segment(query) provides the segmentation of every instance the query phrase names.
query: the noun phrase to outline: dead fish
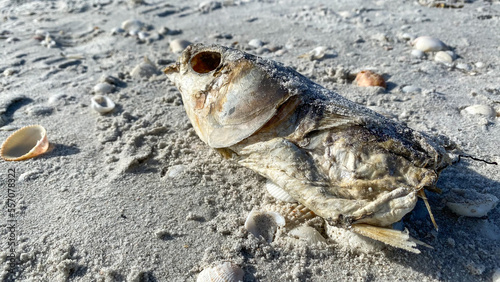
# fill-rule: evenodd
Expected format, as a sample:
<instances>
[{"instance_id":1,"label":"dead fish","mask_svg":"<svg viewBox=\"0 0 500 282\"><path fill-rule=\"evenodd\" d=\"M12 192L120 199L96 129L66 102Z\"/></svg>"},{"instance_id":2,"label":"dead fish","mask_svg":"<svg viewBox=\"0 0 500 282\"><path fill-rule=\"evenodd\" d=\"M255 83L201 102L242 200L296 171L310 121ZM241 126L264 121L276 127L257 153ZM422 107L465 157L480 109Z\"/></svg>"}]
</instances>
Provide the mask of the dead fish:
<instances>
[{"instance_id":1,"label":"dead fish","mask_svg":"<svg viewBox=\"0 0 500 282\"><path fill-rule=\"evenodd\" d=\"M181 94L187 114L198 136L211 147L267 178L285 191L294 199L326 220L328 224L347 228L362 235L414 252L420 252L415 248L417 240L389 227L415 207L418 196L425 198L424 189L434 190L440 172L451 163L450 158L445 150L426 136L349 100L317 84L290 68L273 61L257 57L237 50L217 45L194 44L186 48L177 62L164 70L169 79L174 82Z\"/></svg>"}]
</instances>

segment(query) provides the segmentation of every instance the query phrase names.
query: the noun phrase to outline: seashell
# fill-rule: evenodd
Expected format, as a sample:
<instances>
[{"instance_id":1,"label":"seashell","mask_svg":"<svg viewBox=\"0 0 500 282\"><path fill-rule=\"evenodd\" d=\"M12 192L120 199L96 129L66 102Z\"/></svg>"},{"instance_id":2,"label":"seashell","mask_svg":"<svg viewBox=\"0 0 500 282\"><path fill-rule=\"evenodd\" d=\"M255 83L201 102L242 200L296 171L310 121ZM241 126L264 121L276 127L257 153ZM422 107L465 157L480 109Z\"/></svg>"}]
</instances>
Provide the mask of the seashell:
<instances>
[{"instance_id":1,"label":"seashell","mask_svg":"<svg viewBox=\"0 0 500 282\"><path fill-rule=\"evenodd\" d=\"M0 150L0 154L3 159L7 161L17 161L24 160L35 157L44 153L48 150L49 144L45 128L40 125L32 125L30 126L26 126L16 131L8 137L2 145Z\"/></svg>"},{"instance_id":2,"label":"seashell","mask_svg":"<svg viewBox=\"0 0 500 282\"><path fill-rule=\"evenodd\" d=\"M248 42L248 45L254 48L259 48L264 46L264 44L261 40L257 39L253 39Z\"/></svg>"},{"instance_id":3,"label":"seashell","mask_svg":"<svg viewBox=\"0 0 500 282\"><path fill-rule=\"evenodd\" d=\"M453 57L448 52L442 51L440 51L435 54L434 59L437 62L445 63L449 63L453 62Z\"/></svg>"},{"instance_id":4,"label":"seashell","mask_svg":"<svg viewBox=\"0 0 500 282\"><path fill-rule=\"evenodd\" d=\"M487 105L483 105L477 104L476 105L472 105L465 108L464 111L469 114L476 115L480 115L491 118L496 116L496 114L495 110L491 107Z\"/></svg>"},{"instance_id":5,"label":"seashell","mask_svg":"<svg viewBox=\"0 0 500 282\"><path fill-rule=\"evenodd\" d=\"M363 70L357 74L355 81L356 81L358 86L366 87L371 86L377 86L381 87L386 88L386 84L384 78L380 75L371 71L367 70Z\"/></svg>"},{"instance_id":6,"label":"seashell","mask_svg":"<svg viewBox=\"0 0 500 282\"><path fill-rule=\"evenodd\" d=\"M305 241L309 244L313 245L321 242L322 243L326 243L326 241L324 237L314 228L310 226L301 225L293 229L288 232L289 235L294 236L300 239Z\"/></svg>"},{"instance_id":7,"label":"seashell","mask_svg":"<svg viewBox=\"0 0 500 282\"><path fill-rule=\"evenodd\" d=\"M142 22L138 20L127 20L123 22L122 23L121 28L126 31L130 33L129 34L133 35L136 34L144 28L145 24Z\"/></svg>"},{"instance_id":8,"label":"seashell","mask_svg":"<svg viewBox=\"0 0 500 282\"><path fill-rule=\"evenodd\" d=\"M425 52L431 52L442 51L448 49L448 47L441 41L439 39L427 36L423 36L416 38L412 43L415 49Z\"/></svg>"},{"instance_id":9,"label":"seashell","mask_svg":"<svg viewBox=\"0 0 500 282\"><path fill-rule=\"evenodd\" d=\"M485 194L479 193L473 190L459 189L452 189L449 193L446 199L447 201L446 206L451 210L458 215L470 217L481 217L486 216L489 212L495 208L499 201L499 199L493 195L489 194Z\"/></svg>"},{"instance_id":10,"label":"seashell","mask_svg":"<svg viewBox=\"0 0 500 282\"><path fill-rule=\"evenodd\" d=\"M423 58L425 57L425 53L422 51L417 49L413 49L411 52L411 56L417 58Z\"/></svg>"},{"instance_id":11,"label":"seashell","mask_svg":"<svg viewBox=\"0 0 500 282\"><path fill-rule=\"evenodd\" d=\"M105 82L103 82L95 85L93 89L95 93L102 94L107 94L113 92L115 88L115 86Z\"/></svg>"},{"instance_id":12,"label":"seashell","mask_svg":"<svg viewBox=\"0 0 500 282\"><path fill-rule=\"evenodd\" d=\"M401 89L403 93L421 93L422 89L418 87L412 85L409 85L405 86Z\"/></svg>"},{"instance_id":13,"label":"seashell","mask_svg":"<svg viewBox=\"0 0 500 282\"><path fill-rule=\"evenodd\" d=\"M328 48L324 46L319 46L315 48L307 53L300 56L298 57L302 58L306 58L312 61L315 60L320 60L324 58L328 54L326 53L328 49Z\"/></svg>"},{"instance_id":14,"label":"seashell","mask_svg":"<svg viewBox=\"0 0 500 282\"><path fill-rule=\"evenodd\" d=\"M130 73L130 75L134 78L139 79L144 78L148 78L154 75L158 75L162 73L158 70L158 69L153 62L152 62L146 57L144 57L144 61L142 62L133 69Z\"/></svg>"},{"instance_id":15,"label":"seashell","mask_svg":"<svg viewBox=\"0 0 500 282\"><path fill-rule=\"evenodd\" d=\"M272 196L278 200L286 202L295 202L297 201L284 190L268 179L265 185L266 189L269 193Z\"/></svg>"},{"instance_id":16,"label":"seashell","mask_svg":"<svg viewBox=\"0 0 500 282\"><path fill-rule=\"evenodd\" d=\"M104 114L110 112L115 108L115 104L109 97L100 95L93 95L91 99L91 108L101 114Z\"/></svg>"},{"instance_id":17,"label":"seashell","mask_svg":"<svg viewBox=\"0 0 500 282\"><path fill-rule=\"evenodd\" d=\"M198 276L196 282L234 282L243 281L244 271L238 266L229 262L224 262L216 265L212 267L204 269Z\"/></svg>"},{"instance_id":18,"label":"seashell","mask_svg":"<svg viewBox=\"0 0 500 282\"><path fill-rule=\"evenodd\" d=\"M282 227L285 226L285 218L280 214L276 212L264 211L260 211L252 210L247 217L244 226L251 234L258 238L262 237L266 241L270 244L273 240L278 227Z\"/></svg>"},{"instance_id":19,"label":"seashell","mask_svg":"<svg viewBox=\"0 0 500 282\"><path fill-rule=\"evenodd\" d=\"M186 40L178 39L173 39L169 44L170 49L172 53L179 53L183 51L187 46L191 45L191 42L190 42Z\"/></svg>"}]
</instances>

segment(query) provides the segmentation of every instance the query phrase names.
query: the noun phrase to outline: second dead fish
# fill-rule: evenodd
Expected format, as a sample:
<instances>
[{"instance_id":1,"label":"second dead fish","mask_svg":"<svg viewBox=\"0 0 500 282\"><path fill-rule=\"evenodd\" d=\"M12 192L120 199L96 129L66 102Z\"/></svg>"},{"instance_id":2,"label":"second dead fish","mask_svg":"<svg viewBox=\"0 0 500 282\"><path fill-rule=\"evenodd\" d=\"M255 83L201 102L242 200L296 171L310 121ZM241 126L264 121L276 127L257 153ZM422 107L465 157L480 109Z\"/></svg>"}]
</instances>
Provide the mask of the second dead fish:
<instances>
[{"instance_id":1,"label":"second dead fish","mask_svg":"<svg viewBox=\"0 0 500 282\"><path fill-rule=\"evenodd\" d=\"M228 157L266 177L280 187L293 198L333 225L351 229L360 234L414 252L420 252L415 247L415 241L405 233L390 229L391 224L398 221L415 207L418 195L425 198L424 189L433 189L441 170L451 163L445 150L424 135L396 122L390 120L333 92L320 86L293 70L273 61L264 59L233 49L217 45L194 44L186 48L176 64L167 67L164 71L181 92L186 112L198 136L206 143Z\"/></svg>"}]
</instances>

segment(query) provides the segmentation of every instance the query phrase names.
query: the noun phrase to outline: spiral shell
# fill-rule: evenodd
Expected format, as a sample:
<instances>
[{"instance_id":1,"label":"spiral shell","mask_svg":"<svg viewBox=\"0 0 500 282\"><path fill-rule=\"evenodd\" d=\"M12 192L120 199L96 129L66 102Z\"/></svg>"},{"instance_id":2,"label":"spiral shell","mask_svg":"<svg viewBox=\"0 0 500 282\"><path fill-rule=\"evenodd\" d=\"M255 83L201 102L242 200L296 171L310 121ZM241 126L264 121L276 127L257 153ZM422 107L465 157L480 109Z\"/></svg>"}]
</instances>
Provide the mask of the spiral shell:
<instances>
[{"instance_id":1,"label":"spiral shell","mask_svg":"<svg viewBox=\"0 0 500 282\"><path fill-rule=\"evenodd\" d=\"M196 282L232 282L243 281L244 271L238 266L229 262L223 262L212 267L204 269L198 276Z\"/></svg>"},{"instance_id":2,"label":"spiral shell","mask_svg":"<svg viewBox=\"0 0 500 282\"><path fill-rule=\"evenodd\" d=\"M17 161L24 160L35 157L44 153L49 149L49 143L47 138L46 129L40 125L30 125L22 128L16 131L8 137L2 145L0 150L0 154L3 159L7 161Z\"/></svg>"}]
</instances>

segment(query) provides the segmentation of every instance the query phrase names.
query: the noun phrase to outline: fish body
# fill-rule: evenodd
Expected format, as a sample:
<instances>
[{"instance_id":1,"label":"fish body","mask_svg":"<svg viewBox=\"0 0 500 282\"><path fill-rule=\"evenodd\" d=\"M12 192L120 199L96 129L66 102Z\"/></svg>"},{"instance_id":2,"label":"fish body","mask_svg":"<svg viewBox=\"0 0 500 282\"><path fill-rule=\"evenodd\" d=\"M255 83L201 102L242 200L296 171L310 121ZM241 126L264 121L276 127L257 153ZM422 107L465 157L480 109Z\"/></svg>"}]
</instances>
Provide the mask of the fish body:
<instances>
[{"instance_id":1,"label":"fish body","mask_svg":"<svg viewBox=\"0 0 500 282\"><path fill-rule=\"evenodd\" d=\"M333 225L348 228L354 226L365 236L384 241L383 235L372 233L373 227L385 228L398 221L415 207L418 195L422 195L423 189L434 187L441 170L450 164L450 159L445 150L426 136L349 100L315 83L295 71L276 62L251 55L238 50L216 45L194 44L185 49L177 63L168 67L164 71L179 89L188 116L199 137L207 144L272 181L296 200Z\"/></svg>"}]
</instances>

